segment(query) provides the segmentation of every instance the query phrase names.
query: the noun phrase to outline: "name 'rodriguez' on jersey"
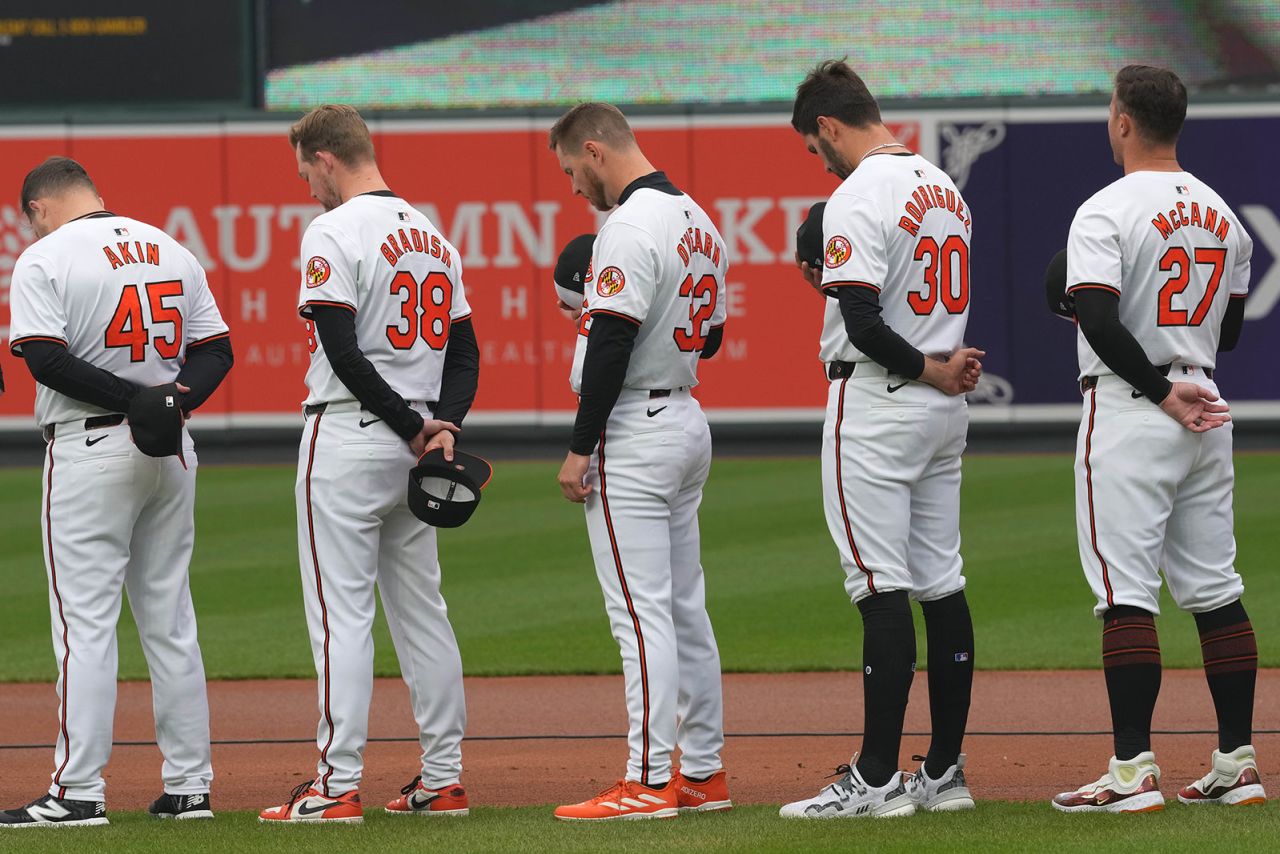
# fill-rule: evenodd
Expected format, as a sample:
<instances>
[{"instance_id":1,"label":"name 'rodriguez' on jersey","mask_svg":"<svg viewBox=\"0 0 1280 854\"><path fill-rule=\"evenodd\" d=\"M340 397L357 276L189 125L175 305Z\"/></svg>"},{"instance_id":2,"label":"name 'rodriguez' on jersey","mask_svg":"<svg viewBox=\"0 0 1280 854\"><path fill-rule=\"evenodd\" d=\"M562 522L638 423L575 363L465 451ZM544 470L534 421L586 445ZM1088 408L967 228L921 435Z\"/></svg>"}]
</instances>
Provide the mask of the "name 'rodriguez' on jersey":
<instances>
[{"instance_id":1,"label":"name 'rodriguez' on jersey","mask_svg":"<svg viewBox=\"0 0 1280 854\"><path fill-rule=\"evenodd\" d=\"M1248 290L1252 242L1233 212L1213 189L1188 172L1137 171L1125 176L1099 191L1079 208L1072 223L1068 243L1067 290L1102 288L1118 294L1120 320L1141 346L1151 363L1160 366L1177 362L1214 369L1222 322L1229 298L1244 298ZM1077 345L1081 377L1111 373L1080 332Z\"/></svg>"},{"instance_id":2,"label":"name 'rodriguez' on jersey","mask_svg":"<svg viewBox=\"0 0 1280 854\"><path fill-rule=\"evenodd\" d=\"M301 248L302 270L298 312L307 319L312 305L338 306L354 312L358 346L388 385L406 401L438 401L445 355L452 323L470 317L471 310L465 297L459 253L423 214L391 193L367 193L353 198L312 221L304 235ZM308 319L308 346L312 357L306 376L308 391L306 405L354 400L354 394L337 378Z\"/></svg>"}]
</instances>

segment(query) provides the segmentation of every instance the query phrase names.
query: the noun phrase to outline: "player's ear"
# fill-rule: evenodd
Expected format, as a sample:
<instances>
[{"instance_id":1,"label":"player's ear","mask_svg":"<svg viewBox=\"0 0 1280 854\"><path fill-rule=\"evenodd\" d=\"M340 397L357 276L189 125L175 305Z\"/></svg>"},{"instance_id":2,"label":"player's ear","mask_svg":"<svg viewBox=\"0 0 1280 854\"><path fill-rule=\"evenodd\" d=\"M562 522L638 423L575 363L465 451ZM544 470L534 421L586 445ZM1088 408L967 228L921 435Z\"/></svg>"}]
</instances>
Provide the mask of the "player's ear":
<instances>
[{"instance_id":1,"label":"player's ear","mask_svg":"<svg viewBox=\"0 0 1280 854\"><path fill-rule=\"evenodd\" d=\"M603 148L597 141L589 140L583 143L584 151L592 161L598 163L603 160Z\"/></svg>"},{"instance_id":2,"label":"player's ear","mask_svg":"<svg viewBox=\"0 0 1280 854\"><path fill-rule=\"evenodd\" d=\"M838 130L834 121L830 118L826 116L817 116L818 136L833 140L838 136Z\"/></svg>"}]
</instances>

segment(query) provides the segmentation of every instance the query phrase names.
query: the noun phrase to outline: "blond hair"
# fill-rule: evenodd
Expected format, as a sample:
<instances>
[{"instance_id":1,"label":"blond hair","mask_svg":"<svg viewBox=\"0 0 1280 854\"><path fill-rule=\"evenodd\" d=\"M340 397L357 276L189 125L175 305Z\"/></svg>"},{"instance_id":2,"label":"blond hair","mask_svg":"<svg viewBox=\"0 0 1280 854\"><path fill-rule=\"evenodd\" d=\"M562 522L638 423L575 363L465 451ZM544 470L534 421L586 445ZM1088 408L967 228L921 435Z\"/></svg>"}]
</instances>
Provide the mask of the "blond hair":
<instances>
[{"instance_id":1,"label":"blond hair","mask_svg":"<svg viewBox=\"0 0 1280 854\"><path fill-rule=\"evenodd\" d=\"M291 126L289 136L290 145L297 149L301 145L302 159L306 162L314 161L317 151L327 151L348 167L375 160L373 143L367 126L356 109L348 105L325 104L313 109Z\"/></svg>"}]
</instances>

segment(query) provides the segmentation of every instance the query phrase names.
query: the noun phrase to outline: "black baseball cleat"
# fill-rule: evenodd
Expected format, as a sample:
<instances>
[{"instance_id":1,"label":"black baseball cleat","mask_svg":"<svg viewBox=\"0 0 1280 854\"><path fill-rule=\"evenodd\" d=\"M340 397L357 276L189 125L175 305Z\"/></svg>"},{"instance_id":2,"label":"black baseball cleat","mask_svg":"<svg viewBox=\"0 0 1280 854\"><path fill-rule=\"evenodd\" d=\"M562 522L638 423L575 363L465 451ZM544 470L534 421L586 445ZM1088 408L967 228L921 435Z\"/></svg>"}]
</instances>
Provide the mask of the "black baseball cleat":
<instances>
[{"instance_id":1,"label":"black baseball cleat","mask_svg":"<svg viewBox=\"0 0 1280 854\"><path fill-rule=\"evenodd\" d=\"M109 824L104 802L70 800L57 798L51 795L45 795L22 808L0 811L0 828L53 827L96 826Z\"/></svg>"},{"instance_id":2,"label":"black baseball cleat","mask_svg":"<svg viewBox=\"0 0 1280 854\"><path fill-rule=\"evenodd\" d=\"M191 819L212 819L214 815L211 809L209 793L181 795L175 795L166 793L151 804L148 810L149 814L157 818L182 820Z\"/></svg>"}]
</instances>

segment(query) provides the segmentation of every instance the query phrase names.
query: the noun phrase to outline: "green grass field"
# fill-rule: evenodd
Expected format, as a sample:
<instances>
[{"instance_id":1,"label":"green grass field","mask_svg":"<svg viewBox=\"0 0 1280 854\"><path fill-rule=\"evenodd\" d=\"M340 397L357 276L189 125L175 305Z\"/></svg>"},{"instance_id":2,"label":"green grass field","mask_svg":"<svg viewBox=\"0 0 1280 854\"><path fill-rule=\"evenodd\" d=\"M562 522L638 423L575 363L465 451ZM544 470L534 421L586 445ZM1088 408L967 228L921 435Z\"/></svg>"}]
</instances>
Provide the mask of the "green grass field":
<instances>
[{"instance_id":1,"label":"green grass field","mask_svg":"<svg viewBox=\"0 0 1280 854\"><path fill-rule=\"evenodd\" d=\"M1132 816L1055 814L1044 805L981 802L975 812L960 814L923 814L901 819L871 820L785 821L770 807L744 807L727 814L684 817L674 821L629 822L587 826L556 823L550 816L550 808L479 808L467 819L427 820L371 814L361 827L264 827L249 813L220 814L213 822L162 823L140 814L111 815L112 826L103 828L10 831L0 837L0 850L19 837L22 852L62 852L92 846L118 854L161 851L206 852L273 852L316 847L335 852L376 850L385 854L433 849L452 852L606 852L701 851L815 852L860 850L919 852L939 849L978 851L1219 851L1266 851L1280 835L1280 804L1231 811L1170 805L1163 813Z\"/></svg>"},{"instance_id":2,"label":"green grass field","mask_svg":"<svg viewBox=\"0 0 1280 854\"><path fill-rule=\"evenodd\" d=\"M469 674L619 672L619 663L589 556L581 509L558 498L554 463L502 463L476 517L466 527L440 534L446 595ZM843 575L822 519L816 459L717 460L703 505L702 529L709 604L727 671L766 671L852 668L858 660L859 618L842 590ZM969 594L978 634L977 665L984 668L1090 668L1098 666L1099 630L1077 560L1072 505L1071 459L1055 456L970 457L965 464L963 531ZM210 467L200 473L196 547L192 583L207 671L211 678L313 677L297 569L291 467ZM55 676L39 527L39 471L0 470L0 535L7 546L0 561L0 681L52 680ZM1275 520L1276 496L1280 494L1280 455L1248 454L1237 458L1236 520L1246 604L1257 627L1263 665L1280 666L1280 582L1274 562L1280 541ZM1200 661L1193 621L1167 604L1159 624L1166 665L1198 668ZM121 625L121 676L146 678L140 650L127 610ZM394 653L382 622L376 637L378 673L396 675Z\"/></svg>"}]
</instances>

